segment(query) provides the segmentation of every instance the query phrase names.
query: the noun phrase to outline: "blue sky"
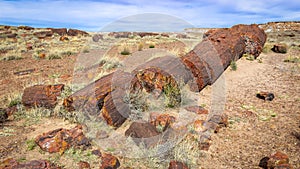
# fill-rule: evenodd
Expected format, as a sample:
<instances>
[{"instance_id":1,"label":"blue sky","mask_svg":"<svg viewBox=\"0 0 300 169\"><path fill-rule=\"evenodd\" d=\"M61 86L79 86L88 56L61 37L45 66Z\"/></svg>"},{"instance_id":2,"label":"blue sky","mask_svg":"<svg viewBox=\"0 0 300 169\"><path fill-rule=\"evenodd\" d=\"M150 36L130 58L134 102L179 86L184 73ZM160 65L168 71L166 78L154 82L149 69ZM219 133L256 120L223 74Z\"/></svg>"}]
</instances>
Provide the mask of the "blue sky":
<instances>
[{"instance_id":1,"label":"blue sky","mask_svg":"<svg viewBox=\"0 0 300 169\"><path fill-rule=\"evenodd\" d=\"M235 24L244 23L244 24L259 23L263 23L271 21L300 21L300 0L209 0L144 0L104 0L100 1L94 0L89 0L85 1L81 0L57 0L10 0L8 1L0 1L0 24L5 25L27 25L37 27L57 27L76 28L91 31L99 31L103 30L108 31L126 30L131 31L137 30L156 31L178 31L184 27L229 27Z\"/></svg>"}]
</instances>

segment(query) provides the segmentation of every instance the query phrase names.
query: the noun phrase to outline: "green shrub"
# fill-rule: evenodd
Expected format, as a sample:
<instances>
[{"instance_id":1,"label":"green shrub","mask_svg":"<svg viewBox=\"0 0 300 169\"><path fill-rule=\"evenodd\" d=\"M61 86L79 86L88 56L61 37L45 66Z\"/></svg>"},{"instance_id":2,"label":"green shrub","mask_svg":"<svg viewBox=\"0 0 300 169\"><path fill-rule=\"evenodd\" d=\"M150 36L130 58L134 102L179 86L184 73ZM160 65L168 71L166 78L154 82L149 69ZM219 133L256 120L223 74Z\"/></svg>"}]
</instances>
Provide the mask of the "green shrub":
<instances>
[{"instance_id":1,"label":"green shrub","mask_svg":"<svg viewBox=\"0 0 300 169\"><path fill-rule=\"evenodd\" d=\"M165 85L163 89L163 91L165 98L165 103L166 107L173 108L173 107L177 107L181 102L181 95L180 90L177 85L173 85L169 83L170 84Z\"/></svg>"},{"instance_id":2,"label":"green shrub","mask_svg":"<svg viewBox=\"0 0 300 169\"><path fill-rule=\"evenodd\" d=\"M64 51L66 52L62 52L61 55L66 56L70 56L76 53L72 52L73 51Z\"/></svg>"},{"instance_id":3,"label":"green shrub","mask_svg":"<svg viewBox=\"0 0 300 169\"><path fill-rule=\"evenodd\" d=\"M21 100L19 99L13 99L15 100L11 100L8 106L9 107L11 107L16 106L21 104Z\"/></svg>"},{"instance_id":4,"label":"green shrub","mask_svg":"<svg viewBox=\"0 0 300 169\"><path fill-rule=\"evenodd\" d=\"M271 50L273 46L274 45L266 43L263 48L262 52L264 53L268 53L272 51Z\"/></svg>"},{"instance_id":5,"label":"green shrub","mask_svg":"<svg viewBox=\"0 0 300 169\"><path fill-rule=\"evenodd\" d=\"M149 45L149 48L154 48L156 47L152 44L153 45Z\"/></svg>"},{"instance_id":6,"label":"green shrub","mask_svg":"<svg viewBox=\"0 0 300 169\"><path fill-rule=\"evenodd\" d=\"M49 54L47 57L48 60L58 59L62 59L63 58L59 55L55 53L56 54Z\"/></svg>"},{"instance_id":7,"label":"green shrub","mask_svg":"<svg viewBox=\"0 0 300 169\"><path fill-rule=\"evenodd\" d=\"M237 69L237 65L235 61L232 61L230 64L230 66L231 70L236 71Z\"/></svg>"},{"instance_id":8,"label":"green shrub","mask_svg":"<svg viewBox=\"0 0 300 169\"><path fill-rule=\"evenodd\" d=\"M19 60L24 59L22 57L14 55L12 55L8 56L1 59L5 61L15 60Z\"/></svg>"},{"instance_id":9,"label":"green shrub","mask_svg":"<svg viewBox=\"0 0 300 169\"><path fill-rule=\"evenodd\" d=\"M36 146L36 144L34 140L35 139L31 139L26 141L27 150L33 150Z\"/></svg>"},{"instance_id":10,"label":"green shrub","mask_svg":"<svg viewBox=\"0 0 300 169\"><path fill-rule=\"evenodd\" d=\"M126 48L124 48L122 52L121 50L121 55L130 55L131 54L129 50Z\"/></svg>"},{"instance_id":11,"label":"green shrub","mask_svg":"<svg viewBox=\"0 0 300 169\"><path fill-rule=\"evenodd\" d=\"M255 59L255 57L253 55L249 54L243 54L243 58L244 57L247 59L245 60L254 61Z\"/></svg>"}]
</instances>

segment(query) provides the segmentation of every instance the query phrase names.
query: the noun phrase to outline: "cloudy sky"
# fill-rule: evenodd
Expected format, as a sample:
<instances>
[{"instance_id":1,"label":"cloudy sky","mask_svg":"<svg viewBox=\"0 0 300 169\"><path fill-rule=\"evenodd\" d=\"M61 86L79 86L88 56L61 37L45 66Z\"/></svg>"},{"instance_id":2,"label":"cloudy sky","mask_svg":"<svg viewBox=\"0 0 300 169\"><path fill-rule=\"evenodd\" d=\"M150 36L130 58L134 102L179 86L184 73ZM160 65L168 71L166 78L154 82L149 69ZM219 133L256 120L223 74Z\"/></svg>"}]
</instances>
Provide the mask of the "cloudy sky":
<instances>
[{"instance_id":1,"label":"cloudy sky","mask_svg":"<svg viewBox=\"0 0 300 169\"><path fill-rule=\"evenodd\" d=\"M229 27L235 24L242 23L246 24L257 23L263 23L271 21L300 21L300 0L204 0L116 0L58 0L5 0L0 2L0 24L5 25L27 25L37 27L59 27L76 28L91 31L99 31L103 30L108 31L124 30L153 31L177 31L185 27Z\"/></svg>"}]
</instances>

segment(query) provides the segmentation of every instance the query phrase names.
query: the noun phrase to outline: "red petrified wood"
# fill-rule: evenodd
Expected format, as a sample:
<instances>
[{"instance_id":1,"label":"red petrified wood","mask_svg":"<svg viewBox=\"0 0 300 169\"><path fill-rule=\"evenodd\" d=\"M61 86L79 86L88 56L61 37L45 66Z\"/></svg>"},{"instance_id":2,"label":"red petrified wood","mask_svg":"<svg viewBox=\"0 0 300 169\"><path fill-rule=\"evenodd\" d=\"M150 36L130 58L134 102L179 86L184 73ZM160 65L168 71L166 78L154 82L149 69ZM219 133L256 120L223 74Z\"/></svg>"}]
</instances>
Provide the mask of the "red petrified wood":
<instances>
[{"instance_id":1,"label":"red petrified wood","mask_svg":"<svg viewBox=\"0 0 300 169\"><path fill-rule=\"evenodd\" d=\"M139 93L140 89L144 89L148 92L156 92L158 96L164 91L168 91L172 101L181 102L180 91L179 87L181 83L189 85L192 91L201 91L207 85L213 84L229 65L233 61L239 59L244 53L248 53L256 57L261 53L264 44L266 40L266 33L256 25L236 25L231 28L219 29L215 29L207 32L204 36L204 40L200 43L191 51L183 57L178 57L166 56L153 59L140 66L131 72L127 73L120 71L115 72L103 77L67 98L64 102L64 106L69 110L84 110L86 114L101 115L109 125L116 127L121 126L130 115L130 109L128 104L124 100L128 93Z\"/></svg>"},{"instance_id":2,"label":"red petrified wood","mask_svg":"<svg viewBox=\"0 0 300 169\"><path fill-rule=\"evenodd\" d=\"M60 84L56 85L36 85L25 89L22 98L22 104L26 107L40 107L53 108L56 106L57 102L57 97L62 93L60 92L64 89L64 85L63 84Z\"/></svg>"}]
</instances>

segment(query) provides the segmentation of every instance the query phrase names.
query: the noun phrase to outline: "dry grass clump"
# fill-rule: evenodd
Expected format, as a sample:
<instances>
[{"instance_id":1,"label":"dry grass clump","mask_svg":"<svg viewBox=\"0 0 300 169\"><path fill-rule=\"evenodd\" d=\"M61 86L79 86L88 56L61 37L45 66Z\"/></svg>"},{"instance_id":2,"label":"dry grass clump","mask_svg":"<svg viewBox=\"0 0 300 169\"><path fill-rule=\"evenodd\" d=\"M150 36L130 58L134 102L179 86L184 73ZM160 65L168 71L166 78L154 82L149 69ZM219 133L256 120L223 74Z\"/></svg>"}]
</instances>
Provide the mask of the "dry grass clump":
<instances>
[{"instance_id":1,"label":"dry grass clump","mask_svg":"<svg viewBox=\"0 0 300 169\"><path fill-rule=\"evenodd\" d=\"M262 52L266 54L272 51L271 49L273 48L274 44L272 43L265 43L264 47L263 48Z\"/></svg>"},{"instance_id":2,"label":"dry grass clump","mask_svg":"<svg viewBox=\"0 0 300 169\"><path fill-rule=\"evenodd\" d=\"M131 54L128 48L127 47L123 47L125 48L119 53L122 55L130 55Z\"/></svg>"}]
</instances>

